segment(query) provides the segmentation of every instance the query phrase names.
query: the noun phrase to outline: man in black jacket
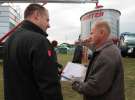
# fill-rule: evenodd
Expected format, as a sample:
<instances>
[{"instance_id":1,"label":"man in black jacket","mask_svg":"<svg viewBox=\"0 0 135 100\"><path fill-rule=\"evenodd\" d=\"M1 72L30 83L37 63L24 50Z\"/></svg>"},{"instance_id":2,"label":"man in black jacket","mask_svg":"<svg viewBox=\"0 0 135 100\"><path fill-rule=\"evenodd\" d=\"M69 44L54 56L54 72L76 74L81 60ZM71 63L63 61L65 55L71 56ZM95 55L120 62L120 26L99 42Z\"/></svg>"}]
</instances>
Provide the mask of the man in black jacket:
<instances>
[{"instance_id":1,"label":"man in black jacket","mask_svg":"<svg viewBox=\"0 0 135 100\"><path fill-rule=\"evenodd\" d=\"M81 64L82 62L83 49L83 48L84 47L79 44L77 44L75 49L73 58L72 62L74 63L78 63Z\"/></svg>"},{"instance_id":2,"label":"man in black jacket","mask_svg":"<svg viewBox=\"0 0 135 100\"><path fill-rule=\"evenodd\" d=\"M26 9L24 13L24 19L25 19L19 27L14 31L6 42L5 45L4 69L4 92L5 100L63 100L60 83L58 75L58 72L54 58L52 55L53 50L52 49L48 39L47 40L47 35L46 31L49 26L49 17L47 9L38 4L30 4Z\"/></svg>"},{"instance_id":3,"label":"man in black jacket","mask_svg":"<svg viewBox=\"0 0 135 100\"><path fill-rule=\"evenodd\" d=\"M74 53L72 62L74 63L78 63L81 64L82 63L83 51L83 47L81 43L81 38L80 40L81 35L79 35L78 41L75 43L76 45Z\"/></svg>"}]
</instances>

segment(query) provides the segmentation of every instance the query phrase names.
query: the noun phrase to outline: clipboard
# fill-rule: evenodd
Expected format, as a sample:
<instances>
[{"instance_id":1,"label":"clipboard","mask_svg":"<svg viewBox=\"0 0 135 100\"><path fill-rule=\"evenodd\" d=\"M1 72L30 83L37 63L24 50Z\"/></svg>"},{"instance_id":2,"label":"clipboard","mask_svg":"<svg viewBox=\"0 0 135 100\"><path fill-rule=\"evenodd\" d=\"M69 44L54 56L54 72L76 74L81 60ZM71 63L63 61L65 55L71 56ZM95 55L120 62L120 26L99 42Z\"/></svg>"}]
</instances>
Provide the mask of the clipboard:
<instances>
[{"instance_id":1,"label":"clipboard","mask_svg":"<svg viewBox=\"0 0 135 100\"><path fill-rule=\"evenodd\" d=\"M82 64L72 63L73 62L68 62L65 67L61 75L61 81L71 81L75 79L76 78L80 80L81 81L83 81L85 77L86 71L87 68Z\"/></svg>"}]
</instances>

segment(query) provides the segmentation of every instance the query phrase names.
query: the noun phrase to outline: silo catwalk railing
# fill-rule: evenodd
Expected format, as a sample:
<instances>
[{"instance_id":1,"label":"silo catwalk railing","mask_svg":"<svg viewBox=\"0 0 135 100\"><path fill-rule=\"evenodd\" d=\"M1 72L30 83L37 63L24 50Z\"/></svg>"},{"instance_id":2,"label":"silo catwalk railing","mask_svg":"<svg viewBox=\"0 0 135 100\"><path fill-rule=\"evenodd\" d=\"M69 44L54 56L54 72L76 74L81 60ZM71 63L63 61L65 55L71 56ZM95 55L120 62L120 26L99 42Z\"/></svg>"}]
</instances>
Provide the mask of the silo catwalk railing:
<instances>
[{"instance_id":1,"label":"silo catwalk railing","mask_svg":"<svg viewBox=\"0 0 135 100\"><path fill-rule=\"evenodd\" d=\"M14 3L12 2L21 3L32 3L33 2L42 3L46 2L51 3L96 3L99 1L97 0L0 0L0 3L6 3L10 2Z\"/></svg>"},{"instance_id":2,"label":"silo catwalk railing","mask_svg":"<svg viewBox=\"0 0 135 100\"><path fill-rule=\"evenodd\" d=\"M15 26L17 27L15 27L8 32L6 33L5 34L1 39L0 37L0 43L1 43L11 34L20 26L22 22L21 22L17 25Z\"/></svg>"}]
</instances>

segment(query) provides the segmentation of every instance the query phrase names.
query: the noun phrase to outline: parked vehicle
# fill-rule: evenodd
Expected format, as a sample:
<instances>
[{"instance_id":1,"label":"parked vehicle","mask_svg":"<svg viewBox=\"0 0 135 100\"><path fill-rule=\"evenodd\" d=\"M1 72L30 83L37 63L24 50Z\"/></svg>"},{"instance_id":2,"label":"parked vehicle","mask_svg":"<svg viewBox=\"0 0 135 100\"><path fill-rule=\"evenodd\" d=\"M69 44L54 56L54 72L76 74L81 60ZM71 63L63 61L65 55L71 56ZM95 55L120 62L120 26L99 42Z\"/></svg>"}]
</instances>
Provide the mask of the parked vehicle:
<instances>
[{"instance_id":1,"label":"parked vehicle","mask_svg":"<svg viewBox=\"0 0 135 100\"><path fill-rule=\"evenodd\" d=\"M130 55L135 57L135 33L125 32L121 34L120 37L120 45L121 53L123 57Z\"/></svg>"}]
</instances>

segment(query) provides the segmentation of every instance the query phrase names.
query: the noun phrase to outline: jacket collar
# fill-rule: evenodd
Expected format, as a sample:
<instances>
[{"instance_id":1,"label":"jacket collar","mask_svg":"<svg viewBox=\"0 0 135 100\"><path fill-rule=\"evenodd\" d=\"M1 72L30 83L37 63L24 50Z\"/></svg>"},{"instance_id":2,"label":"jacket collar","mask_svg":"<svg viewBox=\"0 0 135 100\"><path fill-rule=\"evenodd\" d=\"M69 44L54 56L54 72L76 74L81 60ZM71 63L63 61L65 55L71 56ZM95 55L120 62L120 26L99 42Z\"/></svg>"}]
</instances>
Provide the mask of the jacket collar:
<instances>
[{"instance_id":1,"label":"jacket collar","mask_svg":"<svg viewBox=\"0 0 135 100\"><path fill-rule=\"evenodd\" d=\"M101 46L102 47L97 48L95 52L99 52L103 50L105 48L111 45L113 45L113 41L109 39Z\"/></svg>"},{"instance_id":2,"label":"jacket collar","mask_svg":"<svg viewBox=\"0 0 135 100\"><path fill-rule=\"evenodd\" d=\"M39 33L45 36L46 37L49 35L45 32L39 27L30 21L26 20L25 19L22 23L21 27L25 29Z\"/></svg>"}]
</instances>

